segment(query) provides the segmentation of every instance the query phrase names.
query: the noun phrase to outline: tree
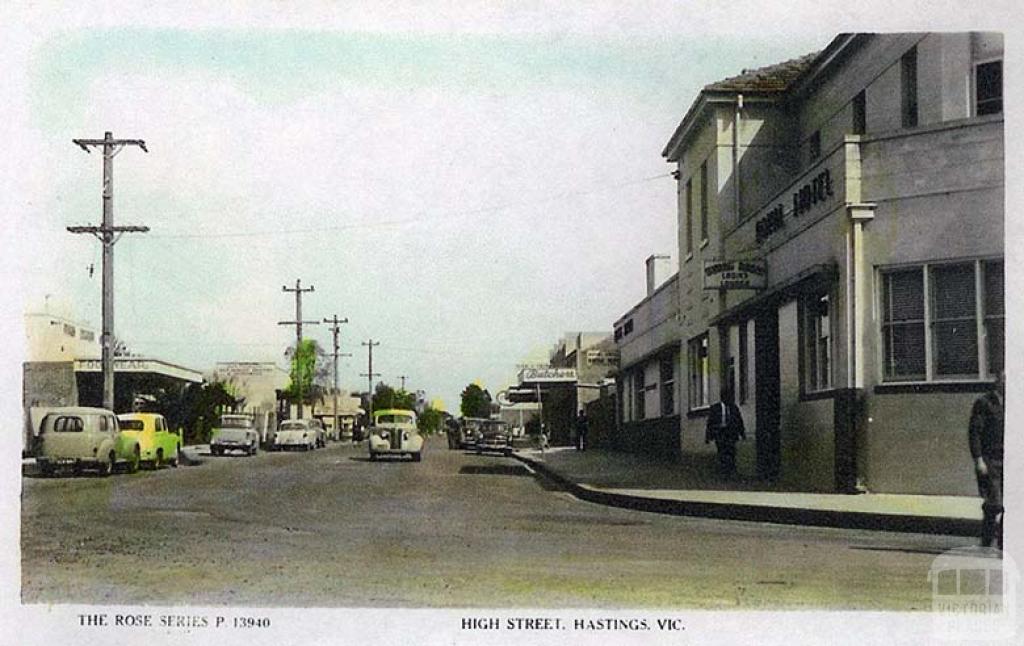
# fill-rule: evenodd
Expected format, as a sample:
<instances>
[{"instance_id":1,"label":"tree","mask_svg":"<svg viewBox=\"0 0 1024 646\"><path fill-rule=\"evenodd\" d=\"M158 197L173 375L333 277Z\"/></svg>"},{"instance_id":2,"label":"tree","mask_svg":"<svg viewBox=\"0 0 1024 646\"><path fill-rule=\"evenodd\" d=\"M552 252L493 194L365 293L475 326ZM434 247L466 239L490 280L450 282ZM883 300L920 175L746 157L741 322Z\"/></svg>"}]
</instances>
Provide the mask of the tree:
<instances>
[{"instance_id":1,"label":"tree","mask_svg":"<svg viewBox=\"0 0 1024 646\"><path fill-rule=\"evenodd\" d=\"M419 431L427 436L436 433L443 431L444 417L443 412L432 407L428 403L423 409L418 418L417 422Z\"/></svg>"},{"instance_id":2,"label":"tree","mask_svg":"<svg viewBox=\"0 0 1024 646\"><path fill-rule=\"evenodd\" d=\"M225 382L214 381L198 384L194 383L181 390L165 390L158 394L152 410L164 414L170 429L184 429L184 442L189 443L205 443L209 441L211 429L217 424L221 413L234 410L241 406L245 399L234 396Z\"/></svg>"},{"instance_id":3,"label":"tree","mask_svg":"<svg viewBox=\"0 0 1024 646\"><path fill-rule=\"evenodd\" d=\"M284 353L291 358L290 383L282 393L289 402L294 403L301 403L310 405L323 399L331 370L330 361L323 349L314 339L303 339L298 346L293 345Z\"/></svg>"},{"instance_id":4,"label":"tree","mask_svg":"<svg viewBox=\"0 0 1024 646\"><path fill-rule=\"evenodd\" d=\"M461 396L460 411L464 417L475 417L486 418L490 417L492 406L492 398L488 391L482 388L477 383L471 383L462 391Z\"/></svg>"},{"instance_id":5,"label":"tree","mask_svg":"<svg viewBox=\"0 0 1024 646\"><path fill-rule=\"evenodd\" d=\"M385 409L399 409L414 410L416 402L416 395L400 389L397 390L383 382L377 384L373 397L373 411Z\"/></svg>"}]
</instances>

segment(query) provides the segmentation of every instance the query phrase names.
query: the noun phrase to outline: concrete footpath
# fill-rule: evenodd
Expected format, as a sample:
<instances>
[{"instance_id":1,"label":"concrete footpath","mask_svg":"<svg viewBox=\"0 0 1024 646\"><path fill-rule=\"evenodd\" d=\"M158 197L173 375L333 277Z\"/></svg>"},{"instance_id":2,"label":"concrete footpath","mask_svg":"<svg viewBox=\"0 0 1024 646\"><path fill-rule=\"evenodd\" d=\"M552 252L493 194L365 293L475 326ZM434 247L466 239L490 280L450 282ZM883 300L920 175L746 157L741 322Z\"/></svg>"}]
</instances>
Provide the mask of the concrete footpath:
<instances>
[{"instance_id":1,"label":"concrete footpath","mask_svg":"<svg viewBox=\"0 0 1024 646\"><path fill-rule=\"evenodd\" d=\"M981 500L974 497L887 494L841 494L764 491L764 484L750 481L711 483L704 477L690 473L681 465L662 462L636 455L600 450L579 451L559 447L546 450L523 449L513 455L582 500L638 510L710 518L886 531L980 536Z\"/></svg>"}]
</instances>

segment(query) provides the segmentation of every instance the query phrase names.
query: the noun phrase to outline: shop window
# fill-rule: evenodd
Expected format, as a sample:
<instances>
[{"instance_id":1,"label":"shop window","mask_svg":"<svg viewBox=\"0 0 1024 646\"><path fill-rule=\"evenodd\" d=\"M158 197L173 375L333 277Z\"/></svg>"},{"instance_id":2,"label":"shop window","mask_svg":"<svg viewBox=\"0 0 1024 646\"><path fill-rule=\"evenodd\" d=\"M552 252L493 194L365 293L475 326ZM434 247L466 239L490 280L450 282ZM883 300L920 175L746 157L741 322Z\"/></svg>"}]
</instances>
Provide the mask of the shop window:
<instances>
[{"instance_id":1,"label":"shop window","mask_svg":"<svg viewBox=\"0 0 1024 646\"><path fill-rule=\"evenodd\" d=\"M702 163L700 170L700 226L701 238L702 244L708 240L708 175L707 160Z\"/></svg>"},{"instance_id":2,"label":"shop window","mask_svg":"<svg viewBox=\"0 0 1024 646\"><path fill-rule=\"evenodd\" d=\"M65 335L71 337L76 337L76 328L72 325L67 324L63 324L63 330Z\"/></svg>"},{"instance_id":3,"label":"shop window","mask_svg":"<svg viewBox=\"0 0 1024 646\"><path fill-rule=\"evenodd\" d=\"M852 111L853 115L852 134L866 134L866 92L863 90L857 94L852 103Z\"/></svg>"},{"instance_id":4,"label":"shop window","mask_svg":"<svg viewBox=\"0 0 1024 646\"><path fill-rule=\"evenodd\" d=\"M660 388L661 416L670 416L675 413L674 390L674 361L672 357L665 358L660 361Z\"/></svg>"},{"instance_id":5,"label":"shop window","mask_svg":"<svg viewBox=\"0 0 1024 646\"><path fill-rule=\"evenodd\" d=\"M746 403L748 396L748 391L749 387L748 380L749 363L748 344L748 321L742 321L739 326L739 336L738 340L739 348L738 402L741 404Z\"/></svg>"},{"instance_id":6,"label":"shop window","mask_svg":"<svg viewBox=\"0 0 1024 646\"><path fill-rule=\"evenodd\" d=\"M646 396L645 371L641 369L634 374L634 405L635 415L634 419L638 421L645 419L646 415L646 409L645 402Z\"/></svg>"},{"instance_id":7,"label":"shop window","mask_svg":"<svg viewBox=\"0 0 1024 646\"><path fill-rule=\"evenodd\" d=\"M806 391L821 391L831 388L832 353L831 342L832 338L831 323L832 315L829 295L819 293L805 300L804 305L804 353L805 359L804 386Z\"/></svg>"},{"instance_id":8,"label":"shop window","mask_svg":"<svg viewBox=\"0 0 1024 646\"><path fill-rule=\"evenodd\" d=\"M692 184L692 180L687 180L685 187L685 238L686 252L688 255L693 253L693 240L692 236L693 230L693 213Z\"/></svg>"},{"instance_id":9,"label":"shop window","mask_svg":"<svg viewBox=\"0 0 1024 646\"><path fill-rule=\"evenodd\" d=\"M706 333L688 342L689 370L689 406L691 410L709 406L710 377L708 352L709 344L709 337Z\"/></svg>"},{"instance_id":10,"label":"shop window","mask_svg":"<svg viewBox=\"0 0 1024 646\"><path fill-rule=\"evenodd\" d=\"M906 128L918 126L918 99L917 76L917 52L915 46L901 58L901 94L902 126Z\"/></svg>"},{"instance_id":11,"label":"shop window","mask_svg":"<svg viewBox=\"0 0 1024 646\"><path fill-rule=\"evenodd\" d=\"M1004 351L1003 264L1001 260L932 265L882 272L882 326L885 381L919 381L987 378L1002 368ZM979 333L978 320L985 322ZM979 288L984 291L980 298L977 292Z\"/></svg>"},{"instance_id":12,"label":"shop window","mask_svg":"<svg viewBox=\"0 0 1024 646\"><path fill-rule=\"evenodd\" d=\"M809 162L813 162L821 157L821 135L820 130L814 132L810 137L808 142L809 158Z\"/></svg>"},{"instance_id":13,"label":"shop window","mask_svg":"<svg viewBox=\"0 0 1024 646\"><path fill-rule=\"evenodd\" d=\"M996 60L975 65L975 114L979 116L983 115L1003 113L1003 105L1002 60Z\"/></svg>"}]
</instances>

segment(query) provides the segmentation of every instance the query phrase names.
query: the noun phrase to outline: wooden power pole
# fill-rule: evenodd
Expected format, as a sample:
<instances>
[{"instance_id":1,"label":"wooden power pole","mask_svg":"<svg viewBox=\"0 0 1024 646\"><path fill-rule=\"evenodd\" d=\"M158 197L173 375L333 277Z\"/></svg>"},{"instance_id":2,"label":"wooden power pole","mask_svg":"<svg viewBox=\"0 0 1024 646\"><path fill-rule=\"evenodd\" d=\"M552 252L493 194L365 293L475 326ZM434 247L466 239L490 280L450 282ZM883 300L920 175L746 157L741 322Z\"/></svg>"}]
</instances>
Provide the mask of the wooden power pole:
<instances>
[{"instance_id":1,"label":"wooden power pole","mask_svg":"<svg viewBox=\"0 0 1024 646\"><path fill-rule=\"evenodd\" d=\"M297 279L294 288L290 288L286 286L282 286L282 292L295 292L296 310L295 321L281 321L277 323L280 325L296 325L296 335L295 358L298 355L303 338L302 331L303 324L314 325L319 324L319 321L303 321L302 316L302 293L315 291L314 285L307 288L301 288L301 279ZM303 415L303 407L302 376L297 369L294 373L298 399L297 408L297 418L301 419Z\"/></svg>"},{"instance_id":2,"label":"wooden power pole","mask_svg":"<svg viewBox=\"0 0 1024 646\"><path fill-rule=\"evenodd\" d=\"M351 356L351 353L345 354L339 354L339 339L340 325L349 323L347 317L340 320L336 314L330 319L324 319L323 322L332 324L330 328L333 336L333 404L334 430L338 440L341 436L340 431L338 409L338 361L340 356Z\"/></svg>"},{"instance_id":3,"label":"wooden power pole","mask_svg":"<svg viewBox=\"0 0 1024 646\"><path fill-rule=\"evenodd\" d=\"M114 139L112 133L107 131L102 139L72 139L73 143L89 154L91 147L103 147L102 224L98 226L71 226L66 229L75 234L89 233L97 237L102 243L102 318L101 349L103 408L114 410L114 302L113 293L114 257L113 248L120 236L128 232L149 232L148 226L115 226L113 214L113 157L126 146L137 146L148 153L144 140Z\"/></svg>"},{"instance_id":4,"label":"wooden power pole","mask_svg":"<svg viewBox=\"0 0 1024 646\"><path fill-rule=\"evenodd\" d=\"M373 372L373 361L372 359L374 346L379 346L381 342L374 342L371 337L367 342L362 342L362 345L368 347L368 373L364 373L360 376L365 376L368 378L369 396L369 408L368 415L370 420L372 420L373 406L373 378L381 374Z\"/></svg>"}]
</instances>

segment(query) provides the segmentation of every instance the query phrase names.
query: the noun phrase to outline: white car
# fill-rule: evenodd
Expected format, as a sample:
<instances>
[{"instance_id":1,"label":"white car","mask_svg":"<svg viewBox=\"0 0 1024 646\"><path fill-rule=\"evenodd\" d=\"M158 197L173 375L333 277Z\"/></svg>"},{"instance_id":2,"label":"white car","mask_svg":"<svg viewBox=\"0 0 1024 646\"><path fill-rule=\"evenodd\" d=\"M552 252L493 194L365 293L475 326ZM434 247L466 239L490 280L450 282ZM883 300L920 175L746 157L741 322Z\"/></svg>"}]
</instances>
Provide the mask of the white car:
<instances>
[{"instance_id":1,"label":"white car","mask_svg":"<svg viewBox=\"0 0 1024 646\"><path fill-rule=\"evenodd\" d=\"M246 455L257 455L259 443L259 435L254 426L252 416L241 414L223 414L220 419L217 426L211 432L210 450L213 455L222 455L229 451L241 451Z\"/></svg>"},{"instance_id":2,"label":"white car","mask_svg":"<svg viewBox=\"0 0 1024 646\"><path fill-rule=\"evenodd\" d=\"M291 449L312 450L320 446L320 435L307 419L281 421L274 439L273 450L284 450Z\"/></svg>"},{"instance_id":3,"label":"white car","mask_svg":"<svg viewBox=\"0 0 1024 646\"><path fill-rule=\"evenodd\" d=\"M387 455L401 456L408 455L416 462L421 461L424 441L418 431L415 411L400 409L386 409L373 412L373 425L370 429L369 440L369 456L371 460L377 460L380 456Z\"/></svg>"}]
</instances>

